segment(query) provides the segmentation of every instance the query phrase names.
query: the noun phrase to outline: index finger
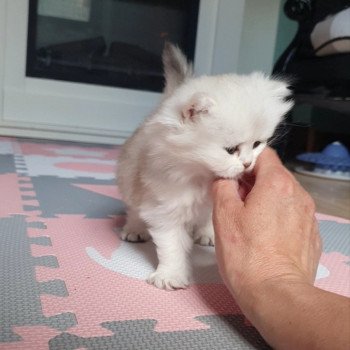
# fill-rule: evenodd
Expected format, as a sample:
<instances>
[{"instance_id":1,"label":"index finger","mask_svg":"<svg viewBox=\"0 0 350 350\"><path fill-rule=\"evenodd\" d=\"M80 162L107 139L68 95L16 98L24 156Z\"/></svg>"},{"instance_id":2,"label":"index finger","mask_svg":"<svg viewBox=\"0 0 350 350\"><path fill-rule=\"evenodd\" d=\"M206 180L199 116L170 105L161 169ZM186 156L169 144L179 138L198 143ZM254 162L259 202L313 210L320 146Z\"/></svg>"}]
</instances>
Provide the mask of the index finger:
<instances>
[{"instance_id":1,"label":"index finger","mask_svg":"<svg viewBox=\"0 0 350 350\"><path fill-rule=\"evenodd\" d=\"M291 176L282 163L275 151L270 148L266 148L259 156L254 168L255 180L254 186L248 195L245 201L246 206L250 204L254 204L266 201L273 200L276 196L280 196L290 184L291 180Z\"/></svg>"},{"instance_id":2,"label":"index finger","mask_svg":"<svg viewBox=\"0 0 350 350\"><path fill-rule=\"evenodd\" d=\"M268 147L266 147L259 156L256 162L254 169L255 176L262 173L263 172L270 171L276 167L284 167L280 159L277 154L272 148Z\"/></svg>"}]
</instances>

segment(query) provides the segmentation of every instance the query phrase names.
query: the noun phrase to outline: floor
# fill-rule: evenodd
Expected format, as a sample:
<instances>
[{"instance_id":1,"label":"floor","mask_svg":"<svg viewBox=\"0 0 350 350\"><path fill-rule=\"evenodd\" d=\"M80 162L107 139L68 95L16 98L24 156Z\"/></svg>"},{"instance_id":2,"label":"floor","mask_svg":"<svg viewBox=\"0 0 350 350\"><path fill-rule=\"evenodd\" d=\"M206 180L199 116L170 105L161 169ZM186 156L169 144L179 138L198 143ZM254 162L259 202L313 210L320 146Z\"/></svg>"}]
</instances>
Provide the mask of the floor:
<instances>
[{"instance_id":1,"label":"floor","mask_svg":"<svg viewBox=\"0 0 350 350\"><path fill-rule=\"evenodd\" d=\"M325 179L294 173L297 179L301 184L310 194L313 198L316 204L317 212L330 215L333 215L345 218L350 219L350 181L344 181Z\"/></svg>"},{"instance_id":2,"label":"floor","mask_svg":"<svg viewBox=\"0 0 350 350\"><path fill-rule=\"evenodd\" d=\"M144 282L157 265L156 251L152 242L133 244L121 241L118 234L125 220L124 206L115 182L115 167L119 151L118 147L93 145L0 137L0 298L1 302L0 321L0 349L13 350L31 349L70 350L83 348L89 350L104 349L108 350L169 349L187 350L194 349L271 349L244 317L223 283L217 269L214 248L195 245L191 254L192 270L189 289L171 292L160 290ZM317 214L323 245L323 250L315 283L316 287L349 297L350 256L349 221L335 217ZM320 191L331 189L329 184L320 187ZM322 194L326 199L331 194Z\"/></svg>"}]
</instances>

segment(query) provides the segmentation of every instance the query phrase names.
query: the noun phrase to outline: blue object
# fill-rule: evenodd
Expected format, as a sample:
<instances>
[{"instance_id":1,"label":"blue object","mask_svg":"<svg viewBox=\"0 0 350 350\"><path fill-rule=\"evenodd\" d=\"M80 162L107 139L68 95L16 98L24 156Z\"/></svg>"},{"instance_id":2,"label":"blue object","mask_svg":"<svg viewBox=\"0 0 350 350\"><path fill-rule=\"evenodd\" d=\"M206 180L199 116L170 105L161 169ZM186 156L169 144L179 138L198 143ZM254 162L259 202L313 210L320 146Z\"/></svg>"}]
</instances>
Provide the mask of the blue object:
<instances>
[{"instance_id":1,"label":"blue object","mask_svg":"<svg viewBox=\"0 0 350 350\"><path fill-rule=\"evenodd\" d=\"M346 172L350 171L350 155L348 149L344 145L339 142L333 142L325 147L322 152L318 153L304 153L297 156L297 159L303 161L316 164L314 165L320 168L326 170Z\"/></svg>"}]
</instances>

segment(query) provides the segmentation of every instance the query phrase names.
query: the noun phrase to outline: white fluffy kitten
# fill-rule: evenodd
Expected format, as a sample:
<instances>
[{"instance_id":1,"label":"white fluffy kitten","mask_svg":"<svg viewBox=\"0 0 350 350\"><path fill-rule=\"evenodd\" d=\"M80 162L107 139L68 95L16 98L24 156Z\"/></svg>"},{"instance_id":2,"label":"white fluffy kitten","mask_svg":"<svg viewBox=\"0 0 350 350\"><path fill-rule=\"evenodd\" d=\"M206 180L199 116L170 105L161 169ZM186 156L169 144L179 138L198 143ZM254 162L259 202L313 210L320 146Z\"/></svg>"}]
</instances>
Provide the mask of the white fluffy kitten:
<instances>
[{"instance_id":1,"label":"white fluffy kitten","mask_svg":"<svg viewBox=\"0 0 350 350\"><path fill-rule=\"evenodd\" d=\"M118 168L118 182L120 191L127 206L127 222L122 233L122 239L130 241L140 241L152 238L156 246L159 262L156 271L149 276L148 281L159 288L170 289L183 288L188 285L190 271L188 257L194 241L203 245L213 245L211 185L214 178L219 177L237 179L243 172L253 169L257 157L263 149L284 115L292 106L292 102L285 99L291 93L284 82L271 79L259 73L243 76L232 74L212 76L193 77L191 67L179 49L171 45L167 45L163 54L163 59L166 83L163 99L155 113L148 118L126 142L121 151Z\"/></svg>"}]
</instances>

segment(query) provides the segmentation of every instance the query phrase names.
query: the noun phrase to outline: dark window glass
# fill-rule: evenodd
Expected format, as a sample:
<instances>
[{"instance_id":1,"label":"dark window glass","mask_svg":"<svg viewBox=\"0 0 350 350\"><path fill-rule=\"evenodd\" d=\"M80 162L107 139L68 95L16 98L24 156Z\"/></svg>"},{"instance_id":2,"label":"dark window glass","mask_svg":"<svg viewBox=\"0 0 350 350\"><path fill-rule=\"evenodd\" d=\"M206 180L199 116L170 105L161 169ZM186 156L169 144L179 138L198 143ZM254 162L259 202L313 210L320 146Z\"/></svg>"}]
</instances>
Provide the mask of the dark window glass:
<instances>
[{"instance_id":1,"label":"dark window glass","mask_svg":"<svg viewBox=\"0 0 350 350\"><path fill-rule=\"evenodd\" d=\"M193 61L198 16L199 0L30 0L26 76L138 89L156 91L161 91L163 87L161 56L164 42L168 40L179 45L188 57Z\"/></svg>"}]
</instances>

